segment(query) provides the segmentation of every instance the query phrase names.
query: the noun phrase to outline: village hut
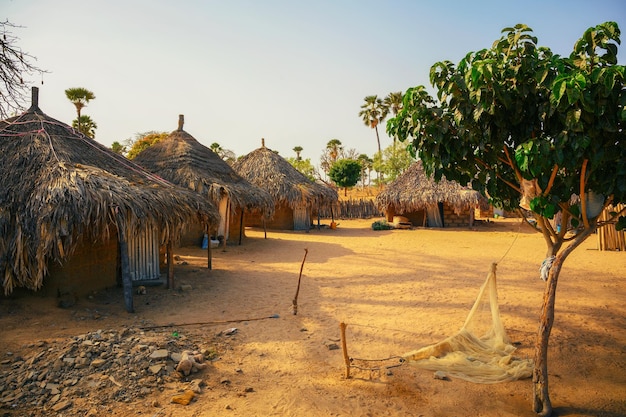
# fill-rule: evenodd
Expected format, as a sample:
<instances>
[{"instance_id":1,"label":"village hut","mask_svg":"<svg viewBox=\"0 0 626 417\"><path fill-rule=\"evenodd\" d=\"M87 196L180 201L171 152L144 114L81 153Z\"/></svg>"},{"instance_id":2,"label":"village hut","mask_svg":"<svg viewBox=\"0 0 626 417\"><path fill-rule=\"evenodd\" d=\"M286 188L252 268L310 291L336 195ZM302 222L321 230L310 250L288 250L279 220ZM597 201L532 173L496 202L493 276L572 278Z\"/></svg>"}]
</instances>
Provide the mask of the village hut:
<instances>
[{"instance_id":1,"label":"village hut","mask_svg":"<svg viewBox=\"0 0 626 417\"><path fill-rule=\"evenodd\" d=\"M246 226L261 227L278 230L309 230L320 207L331 206L338 203L338 196L335 190L327 186L313 182L303 174L298 171L288 162L271 149L265 147L264 139L262 139L262 146L239 159L233 166L238 173L252 183L266 190L273 197L275 204L274 216L268 220L253 216L249 217Z\"/></svg>"},{"instance_id":2,"label":"village hut","mask_svg":"<svg viewBox=\"0 0 626 417\"><path fill-rule=\"evenodd\" d=\"M255 213L260 216L271 216L273 209L273 200L269 193L244 179L213 151L199 142L191 135L184 130L184 115L179 115L178 128L165 138L141 152L132 160L155 174L171 182L195 191L207 197L219 208L220 220L215 230L205 230L198 224L192 224L184 235L181 244L185 245L202 244L205 234L216 240L220 237L224 239L224 245L229 238L237 239L240 245L244 234L244 213Z\"/></svg>"},{"instance_id":3,"label":"village hut","mask_svg":"<svg viewBox=\"0 0 626 417\"><path fill-rule=\"evenodd\" d=\"M376 198L375 202L377 207L385 212L387 221L402 226L456 227L472 225L474 220L474 210L484 202L484 198L476 191L444 178L437 182L425 173L421 161L416 161L394 181L388 185Z\"/></svg>"},{"instance_id":4,"label":"village hut","mask_svg":"<svg viewBox=\"0 0 626 417\"><path fill-rule=\"evenodd\" d=\"M8 295L17 289L38 291L44 295L79 297L94 290L123 285L126 311L133 312L133 286L159 277L160 260L165 258L161 251L164 245L168 248L168 283L173 284L172 243L178 236L187 222L198 219L207 223L216 222L219 217L216 207L197 194L161 179L65 124L46 115L38 108L38 88L33 88L32 106L23 114L0 122L0 183L0 271L4 293Z\"/></svg>"}]
</instances>

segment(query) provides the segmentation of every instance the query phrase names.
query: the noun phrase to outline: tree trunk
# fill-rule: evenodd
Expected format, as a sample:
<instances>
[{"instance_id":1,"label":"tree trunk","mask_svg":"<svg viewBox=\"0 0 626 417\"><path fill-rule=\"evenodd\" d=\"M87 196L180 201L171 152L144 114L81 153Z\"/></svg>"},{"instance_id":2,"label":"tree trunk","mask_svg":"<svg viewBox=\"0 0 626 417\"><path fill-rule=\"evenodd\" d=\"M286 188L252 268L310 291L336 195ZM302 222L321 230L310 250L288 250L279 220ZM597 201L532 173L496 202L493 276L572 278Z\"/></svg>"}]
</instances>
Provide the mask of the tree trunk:
<instances>
[{"instance_id":1,"label":"tree trunk","mask_svg":"<svg viewBox=\"0 0 626 417\"><path fill-rule=\"evenodd\" d=\"M381 148L379 136L378 130L376 125L375 127L375 131L377 140L378 150L378 152L381 153ZM382 157L382 154L381 155Z\"/></svg>"},{"instance_id":2,"label":"tree trunk","mask_svg":"<svg viewBox=\"0 0 626 417\"><path fill-rule=\"evenodd\" d=\"M555 313L554 314L556 291L558 280L563 263L570 253L592 234L596 229L595 221L591 227L579 232L575 239L560 253L556 255L549 272L544 293L539 329L535 345L533 379L533 410L543 417L549 417L552 413L552 405L549 397L548 376L548 350L549 338L554 321ZM548 257L552 254L548 252Z\"/></svg>"},{"instance_id":3,"label":"tree trunk","mask_svg":"<svg viewBox=\"0 0 626 417\"><path fill-rule=\"evenodd\" d=\"M539 330L535 346L533 378L533 408L535 412L544 417L550 416L552 412L552 408L549 396L548 381L548 364L547 359L549 338L554 320L554 311L556 291L559 275L563 260L561 256L556 256L549 273L545 288Z\"/></svg>"}]
</instances>

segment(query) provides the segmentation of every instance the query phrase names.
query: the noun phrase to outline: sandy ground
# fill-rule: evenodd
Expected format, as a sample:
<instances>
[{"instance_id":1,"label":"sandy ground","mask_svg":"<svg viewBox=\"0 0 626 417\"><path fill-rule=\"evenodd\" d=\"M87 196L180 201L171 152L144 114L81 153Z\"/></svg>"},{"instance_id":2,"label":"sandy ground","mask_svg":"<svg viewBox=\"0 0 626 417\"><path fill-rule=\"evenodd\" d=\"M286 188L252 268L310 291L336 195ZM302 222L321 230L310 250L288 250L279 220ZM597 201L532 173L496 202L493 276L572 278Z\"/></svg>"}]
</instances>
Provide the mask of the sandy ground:
<instances>
[{"instance_id":1,"label":"sandy ground","mask_svg":"<svg viewBox=\"0 0 626 417\"><path fill-rule=\"evenodd\" d=\"M50 300L33 298L10 300L11 314L0 315L0 351L19 348L29 341L68 337L88 331L143 323L174 324L178 332L212 336L228 328L238 328L229 340L230 348L199 375L209 387L188 406L169 403L163 392L156 408L149 398L121 407L110 415L194 416L532 416L530 379L486 386L456 379L442 380L433 378L433 373L406 365L380 372L353 370L352 378L346 380L342 350L330 348L340 344L340 322L346 323L349 356L374 359L398 355L439 341L456 332L462 325L492 262L498 262L498 287L501 313L510 338L519 345L517 355L532 358L544 287L537 272L546 252L543 238L516 220L499 220L470 229L440 230L428 229L372 231L371 220L339 221L339 228L294 232L268 232L266 240L262 230L248 229L244 244L214 251L213 270L207 270L204 250L184 247L177 252L186 265L176 266L176 283L192 285L192 293L149 286L147 296L135 296L135 314L125 314L120 290L112 304L98 304L96 300L80 300L73 309L57 309ZM597 251L594 236L574 252L563 266L557 294L556 317L549 350L550 392L556 416L625 416L626 408L626 253ZM291 312L304 250L308 249L298 300L298 315ZM99 311L98 320L76 320L83 310ZM228 389L219 386L228 379Z\"/></svg>"}]
</instances>

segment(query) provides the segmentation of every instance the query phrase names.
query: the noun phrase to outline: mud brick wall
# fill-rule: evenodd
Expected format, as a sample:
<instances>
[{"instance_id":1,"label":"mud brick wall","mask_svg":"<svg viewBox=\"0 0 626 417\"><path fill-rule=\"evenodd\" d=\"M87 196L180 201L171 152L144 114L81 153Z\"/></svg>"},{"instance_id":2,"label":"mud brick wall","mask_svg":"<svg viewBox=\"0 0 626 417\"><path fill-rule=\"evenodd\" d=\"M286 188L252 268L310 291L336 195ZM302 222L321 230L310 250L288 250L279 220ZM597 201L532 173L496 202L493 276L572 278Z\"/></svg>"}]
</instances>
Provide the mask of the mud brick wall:
<instances>
[{"instance_id":1,"label":"mud brick wall","mask_svg":"<svg viewBox=\"0 0 626 417\"><path fill-rule=\"evenodd\" d=\"M455 214L454 210L446 204L444 204L444 227L469 227L470 218L470 214L469 210L463 212L459 215Z\"/></svg>"}]
</instances>

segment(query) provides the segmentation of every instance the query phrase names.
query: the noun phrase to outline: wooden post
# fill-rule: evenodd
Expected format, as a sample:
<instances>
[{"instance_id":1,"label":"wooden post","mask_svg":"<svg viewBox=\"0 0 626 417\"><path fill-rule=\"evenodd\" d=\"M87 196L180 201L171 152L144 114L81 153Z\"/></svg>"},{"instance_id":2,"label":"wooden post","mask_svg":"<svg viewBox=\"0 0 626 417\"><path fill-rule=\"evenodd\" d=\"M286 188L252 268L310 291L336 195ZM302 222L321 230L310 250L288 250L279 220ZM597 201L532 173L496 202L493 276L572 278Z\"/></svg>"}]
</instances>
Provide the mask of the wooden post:
<instances>
[{"instance_id":1,"label":"wooden post","mask_svg":"<svg viewBox=\"0 0 626 417\"><path fill-rule=\"evenodd\" d=\"M207 228L208 243L207 248L207 266L209 270L212 270L212 258L211 239L211 235L210 233L211 229L211 225L209 224L208 223Z\"/></svg>"},{"instance_id":2,"label":"wooden post","mask_svg":"<svg viewBox=\"0 0 626 417\"><path fill-rule=\"evenodd\" d=\"M239 245L243 244L242 243L244 218L244 209L245 208L241 207L240 227L239 236Z\"/></svg>"},{"instance_id":3,"label":"wooden post","mask_svg":"<svg viewBox=\"0 0 626 417\"><path fill-rule=\"evenodd\" d=\"M317 229L320 230L321 228L321 220L320 205L318 200L317 208L318 206L317 215Z\"/></svg>"},{"instance_id":4,"label":"wooden post","mask_svg":"<svg viewBox=\"0 0 626 417\"><path fill-rule=\"evenodd\" d=\"M345 333L347 325L343 322L341 322L340 325L341 337L341 341L343 354L345 365L345 375L346 379L350 379L350 361L349 356L347 350L347 346L346 337Z\"/></svg>"},{"instance_id":5,"label":"wooden post","mask_svg":"<svg viewBox=\"0 0 626 417\"><path fill-rule=\"evenodd\" d=\"M120 254L123 291L126 310L129 313L134 313L132 279L130 275L130 265L128 251L128 246L126 238L126 223L123 213L122 215L117 207L116 210L117 225L118 235L118 239Z\"/></svg>"},{"instance_id":6,"label":"wooden post","mask_svg":"<svg viewBox=\"0 0 626 417\"><path fill-rule=\"evenodd\" d=\"M171 237L167 242L166 250L167 256L168 271L167 276L167 289L175 289L174 276L173 253L173 243Z\"/></svg>"},{"instance_id":7,"label":"wooden post","mask_svg":"<svg viewBox=\"0 0 626 417\"><path fill-rule=\"evenodd\" d=\"M263 217L263 221L264 235L264 239L267 239L267 232L266 225L266 221L265 217Z\"/></svg>"}]
</instances>

